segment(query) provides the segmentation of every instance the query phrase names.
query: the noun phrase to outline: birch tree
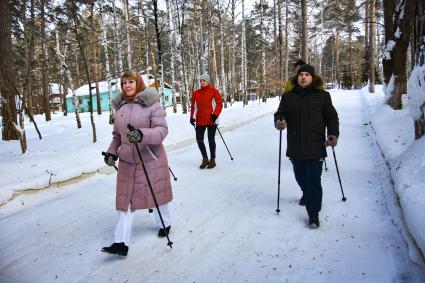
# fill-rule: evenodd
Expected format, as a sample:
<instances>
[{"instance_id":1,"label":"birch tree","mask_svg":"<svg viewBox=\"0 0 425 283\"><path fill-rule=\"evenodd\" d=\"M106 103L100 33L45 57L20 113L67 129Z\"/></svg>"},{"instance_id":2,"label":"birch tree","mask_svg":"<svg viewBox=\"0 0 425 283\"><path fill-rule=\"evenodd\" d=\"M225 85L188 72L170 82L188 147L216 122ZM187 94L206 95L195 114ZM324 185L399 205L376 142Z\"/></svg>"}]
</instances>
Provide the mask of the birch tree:
<instances>
[{"instance_id":1,"label":"birch tree","mask_svg":"<svg viewBox=\"0 0 425 283\"><path fill-rule=\"evenodd\" d=\"M178 6L177 0L175 0L174 5L174 9L176 12L176 17L174 17L177 21L179 31L176 35L176 49L180 51L178 54L179 56L178 61L181 62L181 68L179 68L180 75L180 79L183 80L183 91L180 92L181 101L182 105L182 111L184 114L187 113L188 95L189 91L188 90L188 81L186 68L187 64L183 48L183 41L185 33L185 22L186 4L186 0Z\"/></svg>"},{"instance_id":2,"label":"birch tree","mask_svg":"<svg viewBox=\"0 0 425 283\"><path fill-rule=\"evenodd\" d=\"M101 44L104 50L105 58L105 66L106 76L108 88L108 96L109 102L111 102L112 96L112 77L109 59L109 51L107 37L107 32L106 21L103 15L102 14L102 3L99 4L100 14L100 19L101 31L102 37ZM109 109L110 113L109 118L109 124L113 124L114 118L114 111L111 106L111 103L109 103Z\"/></svg>"},{"instance_id":3,"label":"birch tree","mask_svg":"<svg viewBox=\"0 0 425 283\"><path fill-rule=\"evenodd\" d=\"M242 22L241 43L241 93L243 97L243 104L244 106L248 104L247 93L247 64L246 59L247 61L246 54L246 31L245 12L245 8L244 6L245 0L241 0L242 6Z\"/></svg>"},{"instance_id":4,"label":"birch tree","mask_svg":"<svg viewBox=\"0 0 425 283\"><path fill-rule=\"evenodd\" d=\"M219 29L220 37L220 82L220 87L221 93L223 98L224 108L227 108L227 82L225 74L225 69L224 58L225 60L224 51L224 35L223 26L224 24L222 20L222 14L220 6L219 1L217 0L217 12Z\"/></svg>"},{"instance_id":5,"label":"birch tree","mask_svg":"<svg viewBox=\"0 0 425 283\"><path fill-rule=\"evenodd\" d=\"M171 58L170 62L171 80L172 91L173 101L173 112L177 114L177 106L176 95L174 90L175 80L175 54L176 52L175 47L175 43L177 40L176 36L176 32L174 26L172 6L170 3L170 0L166 0L166 6L168 14L168 18L171 35L171 41L172 39L171 48Z\"/></svg>"},{"instance_id":6,"label":"birch tree","mask_svg":"<svg viewBox=\"0 0 425 283\"><path fill-rule=\"evenodd\" d=\"M130 16L129 5L128 0L124 0L124 4L125 24L126 35L127 47L127 57L128 69L132 70L132 51L130 33Z\"/></svg>"},{"instance_id":7,"label":"birch tree","mask_svg":"<svg viewBox=\"0 0 425 283\"><path fill-rule=\"evenodd\" d=\"M59 42L60 42L58 33L56 33L56 46L55 51L57 56L60 61L62 69L65 74L69 84L71 88L72 94L72 102L74 107L74 111L76 119L77 124L77 128L81 128L81 121L79 113L78 100L75 91L75 85L68 65L65 60L67 52L66 53L67 48L65 48L65 50L62 55L60 50L60 46ZM66 33L68 36L68 29ZM64 41L67 42L67 40Z\"/></svg>"},{"instance_id":8,"label":"birch tree","mask_svg":"<svg viewBox=\"0 0 425 283\"><path fill-rule=\"evenodd\" d=\"M115 43L114 48L116 51L115 53L116 57L115 62L118 62L118 70L116 67L114 72L119 73L123 72L123 57L122 52L121 35L120 30L122 30L118 28L117 17L116 9L115 0L112 0L113 19L114 27L114 41Z\"/></svg>"}]
</instances>

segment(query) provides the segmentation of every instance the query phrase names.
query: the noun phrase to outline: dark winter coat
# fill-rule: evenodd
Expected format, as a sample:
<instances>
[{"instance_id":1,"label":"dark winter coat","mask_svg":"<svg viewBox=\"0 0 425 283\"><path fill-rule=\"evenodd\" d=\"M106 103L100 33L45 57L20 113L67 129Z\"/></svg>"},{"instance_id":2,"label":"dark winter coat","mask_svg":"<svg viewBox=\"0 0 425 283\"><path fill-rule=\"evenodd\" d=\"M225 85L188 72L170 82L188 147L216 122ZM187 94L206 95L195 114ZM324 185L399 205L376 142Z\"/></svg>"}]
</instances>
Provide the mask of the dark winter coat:
<instances>
[{"instance_id":1,"label":"dark winter coat","mask_svg":"<svg viewBox=\"0 0 425 283\"><path fill-rule=\"evenodd\" d=\"M282 119L287 121L287 150L286 155L291 158L304 159L313 159L327 157L325 144L327 129L327 135L339 136L339 122L338 115L332 104L331 98L329 93L323 89L323 80L318 76L313 76L312 84L308 87L303 89L298 84L297 77L290 82L294 85L294 88L282 95L279 107L277 111L274 115L274 122Z\"/></svg>"},{"instance_id":2,"label":"dark winter coat","mask_svg":"<svg viewBox=\"0 0 425 283\"><path fill-rule=\"evenodd\" d=\"M215 125L210 115L214 114L218 118L222 110L223 105L221 96L217 89L208 84L208 85L197 90L193 93L191 101L191 108L190 119L195 117L197 126ZM218 124L218 121L215 122Z\"/></svg>"},{"instance_id":3,"label":"dark winter coat","mask_svg":"<svg viewBox=\"0 0 425 283\"><path fill-rule=\"evenodd\" d=\"M169 169L166 153L162 143L168 133L168 129L164 112L159 102L159 96L156 90L152 88L146 88L131 101L127 101L120 93L112 99L112 106L116 111L113 132L113 139L107 151L119 157L116 192L116 210L127 211L130 202L132 210L156 207L155 206L137 151L134 145L128 141L127 136L128 130L127 125L130 124L143 133L143 139L138 145L150 179L158 204L162 205L172 200L172 194Z\"/></svg>"}]
</instances>

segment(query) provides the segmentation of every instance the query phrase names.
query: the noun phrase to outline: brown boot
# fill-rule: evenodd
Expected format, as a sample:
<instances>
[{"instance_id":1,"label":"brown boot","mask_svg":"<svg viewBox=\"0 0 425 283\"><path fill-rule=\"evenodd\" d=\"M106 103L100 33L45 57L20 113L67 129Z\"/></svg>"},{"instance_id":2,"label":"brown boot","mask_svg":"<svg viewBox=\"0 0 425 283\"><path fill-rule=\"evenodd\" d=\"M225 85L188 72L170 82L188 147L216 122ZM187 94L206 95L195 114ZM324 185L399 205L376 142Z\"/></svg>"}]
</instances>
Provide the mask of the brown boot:
<instances>
[{"instance_id":1,"label":"brown boot","mask_svg":"<svg viewBox=\"0 0 425 283\"><path fill-rule=\"evenodd\" d=\"M201 165L199 167L200 169L204 169L205 168L209 165L209 161L208 157L203 157L203 159Z\"/></svg>"},{"instance_id":2,"label":"brown boot","mask_svg":"<svg viewBox=\"0 0 425 283\"><path fill-rule=\"evenodd\" d=\"M209 169L214 168L216 165L215 158L212 158L210 161L208 166L206 167Z\"/></svg>"}]
</instances>

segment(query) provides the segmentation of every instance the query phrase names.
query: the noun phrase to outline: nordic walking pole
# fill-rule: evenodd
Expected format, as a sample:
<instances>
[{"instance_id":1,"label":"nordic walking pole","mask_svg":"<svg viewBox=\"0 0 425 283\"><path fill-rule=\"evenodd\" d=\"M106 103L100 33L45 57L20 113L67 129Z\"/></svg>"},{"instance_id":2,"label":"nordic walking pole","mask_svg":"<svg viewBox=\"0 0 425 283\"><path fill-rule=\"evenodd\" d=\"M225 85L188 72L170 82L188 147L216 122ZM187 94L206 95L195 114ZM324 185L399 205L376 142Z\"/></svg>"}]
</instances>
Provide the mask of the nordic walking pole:
<instances>
[{"instance_id":1,"label":"nordic walking pole","mask_svg":"<svg viewBox=\"0 0 425 283\"><path fill-rule=\"evenodd\" d=\"M324 164L326 173L328 170L326 160L326 158L324 158Z\"/></svg>"},{"instance_id":2,"label":"nordic walking pole","mask_svg":"<svg viewBox=\"0 0 425 283\"><path fill-rule=\"evenodd\" d=\"M116 170L117 172L118 170L118 169L115 164L113 166ZM106 156L106 152L103 152L102 150L102 155L105 156Z\"/></svg>"},{"instance_id":3,"label":"nordic walking pole","mask_svg":"<svg viewBox=\"0 0 425 283\"><path fill-rule=\"evenodd\" d=\"M164 230L166 231L166 228L163 220L162 215L160 211L159 206L156 199L146 168L143 160L141 154L140 150L137 144L135 143L134 145L136 149L141 162L144 173L150 190L157 210ZM171 242L169 238L168 233L166 233L166 236L168 241L167 245L172 249L172 246L173 242ZM129 125L128 123L127 128L131 131L135 130L135 129L130 123Z\"/></svg>"},{"instance_id":4,"label":"nordic walking pole","mask_svg":"<svg viewBox=\"0 0 425 283\"><path fill-rule=\"evenodd\" d=\"M177 179L174 174L170 167L169 166L169 170L172 175L174 179L174 181L177 181Z\"/></svg>"},{"instance_id":5,"label":"nordic walking pole","mask_svg":"<svg viewBox=\"0 0 425 283\"><path fill-rule=\"evenodd\" d=\"M343 189L341 181L341 179L337 163L334 147L332 147L333 155L334 159L337 172L338 177L341 190L342 194L343 198L342 196L342 201L346 201L346 197L344 195Z\"/></svg>"},{"instance_id":6,"label":"nordic walking pole","mask_svg":"<svg viewBox=\"0 0 425 283\"><path fill-rule=\"evenodd\" d=\"M217 124L213 124L217 127L216 128L218 131L225 146L228 152L231 159L232 160L234 159L231 154L227 146L221 133L219 129Z\"/></svg>"},{"instance_id":7,"label":"nordic walking pole","mask_svg":"<svg viewBox=\"0 0 425 283\"><path fill-rule=\"evenodd\" d=\"M279 137L279 158L278 175L278 188L277 205L277 210L276 208L277 215L278 215L280 211L279 207L280 201L280 184L281 166L281 154L282 136L282 130L280 130Z\"/></svg>"}]
</instances>

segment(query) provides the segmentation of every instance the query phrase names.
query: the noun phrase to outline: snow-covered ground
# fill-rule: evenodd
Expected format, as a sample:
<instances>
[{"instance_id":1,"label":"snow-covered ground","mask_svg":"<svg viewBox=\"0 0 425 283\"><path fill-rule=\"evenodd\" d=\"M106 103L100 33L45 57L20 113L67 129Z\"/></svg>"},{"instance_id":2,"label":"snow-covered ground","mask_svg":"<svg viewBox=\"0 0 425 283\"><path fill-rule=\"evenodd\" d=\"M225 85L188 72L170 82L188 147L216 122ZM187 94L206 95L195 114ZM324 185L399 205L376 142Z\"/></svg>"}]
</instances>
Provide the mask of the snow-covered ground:
<instances>
[{"instance_id":1,"label":"snow-covered ground","mask_svg":"<svg viewBox=\"0 0 425 283\"><path fill-rule=\"evenodd\" d=\"M332 97L341 120L341 137L335 150L347 201L343 202L331 150L328 149L327 172L323 172L324 197L320 228L314 231L306 227L307 217L304 207L297 206L300 191L295 181L290 161L283 157L281 183L280 215L276 215L278 149L279 136L273 125L272 113L277 109L278 100L274 99L265 104L251 104L244 109L239 104L225 109L222 116L222 133L235 160L231 161L223 144L217 135L217 167L211 170L198 170L200 156L187 115L168 113L170 133L166 141L170 164L179 181L173 183L174 199L171 205L173 250L166 246L166 240L157 238L152 216L145 211L136 212L129 254L125 259L101 253L99 248L111 244L116 217L114 208L115 174L99 173L71 185L18 196L0 207L0 282L306 282L425 282L425 270L422 256L417 248L425 236L422 223L418 223L424 211L424 139L414 141L407 127L410 122L406 113L403 120L382 105L383 94L368 95L364 91L332 91ZM105 113L96 119L98 143L91 143L91 131L88 117L84 116L83 129L77 130L71 115L66 119L58 115L48 124L37 118L44 138L39 142L28 123L29 152L22 157L17 142L0 142L0 190L4 203L16 189L40 188L54 182L78 176L82 172L94 172L103 166L100 154L110 142L111 129ZM399 194L402 208L398 206L393 190ZM282 146L286 148L285 137Z\"/></svg>"}]
</instances>

